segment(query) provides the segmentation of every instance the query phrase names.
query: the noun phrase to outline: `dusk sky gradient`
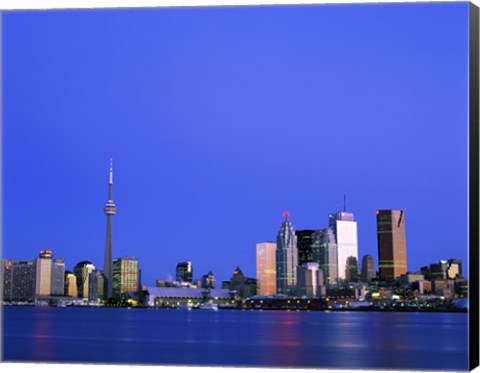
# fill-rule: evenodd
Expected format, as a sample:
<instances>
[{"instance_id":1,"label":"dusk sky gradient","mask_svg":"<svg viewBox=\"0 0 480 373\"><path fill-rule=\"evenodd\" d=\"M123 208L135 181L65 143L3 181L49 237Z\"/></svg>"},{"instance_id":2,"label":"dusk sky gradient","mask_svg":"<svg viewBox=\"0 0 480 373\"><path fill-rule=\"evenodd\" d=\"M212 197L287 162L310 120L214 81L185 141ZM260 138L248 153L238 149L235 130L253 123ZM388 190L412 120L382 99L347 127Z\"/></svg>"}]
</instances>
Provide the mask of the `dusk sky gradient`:
<instances>
[{"instance_id":1,"label":"dusk sky gradient","mask_svg":"<svg viewBox=\"0 0 480 373\"><path fill-rule=\"evenodd\" d=\"M113 257L137 256L145 285L155 285L155 279L175 276L176 262L192 260L195 280L212 270L219 288L239 264L246 276L255 277L255 244L275 240L286 210L295 229L320 229L328 226L328 214L343 206L343 195L358 224L359 258L370 253L377 263L376 209L404 209L406 217L408 271L417 271L423 265L457 257L467 266L468 197L468 3L357 4L298 6L267 6L59 11L11 11L3 13L3 258L26 260L36 258L40 249L50 249L71 271L77 262L88 259L98 268L103 269L107 219L102 210L107 200L109 157L113 156L114 174L113 196L118 210L113 222Z\"/></svg>"}]
</instances>

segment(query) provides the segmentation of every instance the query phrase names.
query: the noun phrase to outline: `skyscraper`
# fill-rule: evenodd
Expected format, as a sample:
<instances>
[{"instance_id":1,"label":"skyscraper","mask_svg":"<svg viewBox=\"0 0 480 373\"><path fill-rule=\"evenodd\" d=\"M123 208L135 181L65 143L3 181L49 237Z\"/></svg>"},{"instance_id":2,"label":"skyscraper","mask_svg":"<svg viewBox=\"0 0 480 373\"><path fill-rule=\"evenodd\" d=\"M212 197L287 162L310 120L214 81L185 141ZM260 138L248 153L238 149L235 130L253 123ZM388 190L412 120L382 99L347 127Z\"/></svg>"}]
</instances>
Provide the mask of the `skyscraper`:
<instances>
[{"instance_id":1,"label":"skyscraper","mask_svg":"<svg viewBox=\"0 0 480 373\"><path fill-rule=\"evenodd\" d=\"M64 287L65 285L64 295L76 298L78 295L78 289L77 284L76 277L73 273L69 271L65 271L65 282Z\"/></svg>"},{"instance_id":2,"label":"skyscraper","mask_svg":"<svg viewBox=\"0 0 480 373\"><path fill-rule=\"evenodd\" d=\"M298 261L298 265L302 265L303 263L312 262L313 260L313 248L314 244L315 230L298 230L294 232L297 237Z\"/></svg>"},{"instance_id":3,"label":"skyscraper","mask_svg":"<svg viewBox=\"0 0 480 373\"><path fill-rule=\"evenodd\" d=\"M354 219L354 214L344 210L329 215L329 226L332 230L337 244L337 254L338 274L339 282L347 281L347 271L350 267L347 266L347 259L350 257L354 257L358 261L357 224Z\"/></svg>"},{"instance_id":4,"label":"skyscraper","mask_svg":"<svg viewBox=\"0 0 480 373\"><path fill-rule=\"evenodd\" d=\"M21 261L13 260L11 263L11 284L12 288L11 293L11 299L15 301L32 301L35 299L36 287L36 272L37 264L35 260L25 261Z\"/></svg>"},{"instance_id":5,"label":"skyscraper","mask_svg":"<svg viewBox=\"0 0 480 373\"><path fill-rule=\"evenodd\" d=\"M376 273L375 269L374 260L372 256L370 255L364 255L362 259L362 261L361 278L363 282L368 282L372 279L376 277Z\"/></svg>"},{"instance_id":6,"label":"skyscraper","mask_svg":"<svg viewBox=\"0 0 480 373\"><path fill-rule=\"evenodd\" d=\"M113 201L113 170L112 157L110 160L109 185L109 194L107 203L104 209L104 212L107 216L107 225L106 242L104 262L104 274L106 278L107 284L106 288L107 290L107 298L112 297L113 291L113 283L112 260L112 223L113 217L116 213L116 207Z\"/></svg>"},{"instance_id":7,"label":"skyscraper","mask_svg":"<svg viewBox=\"0 0 480 373\"><path fill-rule=\"evenodd\" d=\"M231 278L228 284L228 289L233 292L235 292L236 296L243 299L256 295L257 289L257 280L253 278L246 277L243 273L239 266L237 266L233 273Z\"/></svg>"},{"instance_id":8,"label":"skyscraper","mask_svg":"<svg viewBox=\"0 0 480 373\"><path fill-rule=\"evenodd\" d=\"M120 297L125 294L131 292L136 292L139 287L139 278L138 259L131 257L121 257L113 261L113 297Z\"/></svg>"},{"instance_id":9,"label":"skyscraper","mask_svg":"<svg viewBox=\"0 0 480 373\"><path fill-rule=\"evenodd\" d=\"M189 261L185 262L179 262L176 267L176 281L181 282L185 282L192 283L193 278L193 274L192 263Z\"/></svg>"},{"instance_id":10,"label":"skyscraper","mask_svg":"<svg viewBox=\"0 0 480 373\"><path fill-rule=\"evenodd\" d=\"M295 295L296 280L298 260L297 238L295 234L295 231L291 223L288 219L290 213L286 212L284 215L285 219L277 236L276 263L277 294Z\"/></svg>"},{"instance_id":11,"label":"skyscraper","mask_svg":"<svg viewBox=\"0 0 480 373\"><path fill-rule=\"evenodd\" d=\"M94 269L89 275L89 282L88 287L89 285L88 297L89 301L98 302L105 300L106 290L106 283L104 274L100 270Z\"/></svg>"},{"instance_id":12,"label":"skyscraper","mask_svg":"<svg viewBox=\"0 0 480 373\"><path fill-rule=\"evenodd\" d=\"M51 287L52 265L52 251L48 250L41 250L38 259L36 259L36 295L51 295Z\"/></svg>"},{"instance_id":13,"label":"skyscraper","mask_svg":"<svg viewBox=\"0 0 480 373\"><path fill-rule=\"evenodd\" d=\"M203 275L201 279L201 288L205 288L214 289L215 287L215 279L214 274L210 271L209 270L208 274Z\"/></svg>"},{"instance_id":14,"label":"skyscraper","mask_svg":"<svg viewBox=\"0 0 480 373\"><path fill-rule=\"evenodd\" d=\"M315 232L313 248L313 261L318 263L323 272L325 285L330 287L338 285L338 271L337 248L336 239L332 228L326 228Z\"/></svg>"},{"instance_id":15,"label":"skyscraper","mask_svg":"<svg viewBox=\"0 0 480 373\"><path fill-rule=\"evenodd\" d=\"M277 245L273 242L265 242L256 244L256 277L258 281L258 294L263 295L271 295L276 294L276 251Z\"/></svg>"},{"instance_id":16,"label":"skyscraper","mask_svg":"<svg viewBox=\"0 0 480 373\"><path fill-rule=\"evenodd\" d=\"M77 264L74 268L73 272L76 277L77 290L78 298L82 299L83 298L88 298L89 284L89 276L91 272L95 269L94 265L88 261L82 261Z\"/></svg>"},{"instance_id":17,"label":"skyscraper","mask_svg":"<svg viewBox=\"0 0 480 373\"><path fill-rule=\"evenodd\" d=\"M64 291L65 269L65 264L63 259L55 259L52 265L51 280L51 295L64 295Z\"/></svg>"},{"instance_id":18,"label":"skyscraper","mask_svg":"<svg viewBox=\"0 0 480 373\"><path fill-rule=\"evenodd\" d=\"M384 278L387 282L392 282L399 276L407 272L406 238L405 227L405 214L403 210L377 210L376 214L377 218L378 255L380 277Z\"/></svg>"},{"instance_id":19,"label":"skyscraper","mask_svg":"<svg viewBox=\"0 0 480 373\"><path fill-rule=\"evenodd\" d=\"M326 290L324 284L324 277L322 269L319 268L319 264L315 262L307 262L297 267L297 286L296 293L298 297L317 298L325 296Z\"/></svg>"},{"instance_id":20,"label":"skyscraper","mask_svg":"<svg viewBox=\"0 0 480 373\"><path fill-rule=\"evenodd\" d=\"M355 282L359 281L360 276L359 275L359 269L358 262L356 257L351 256L347 258L346 269L346 276L345 280L348 282Z\"/></svg>"}]
</instances>

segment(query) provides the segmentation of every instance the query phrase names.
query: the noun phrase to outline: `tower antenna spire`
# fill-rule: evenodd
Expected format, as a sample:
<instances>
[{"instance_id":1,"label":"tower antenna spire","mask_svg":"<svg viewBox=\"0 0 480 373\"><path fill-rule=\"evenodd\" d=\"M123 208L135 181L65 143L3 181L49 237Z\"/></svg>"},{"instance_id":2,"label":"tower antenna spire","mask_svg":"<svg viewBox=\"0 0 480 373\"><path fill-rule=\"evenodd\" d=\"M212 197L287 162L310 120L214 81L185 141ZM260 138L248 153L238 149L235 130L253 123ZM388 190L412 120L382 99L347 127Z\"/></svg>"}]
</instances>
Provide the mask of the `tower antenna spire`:
<instances>
[{"instance_id":1,"label":"tower antenna spire","mask_svg":"<svg viewBox=\"0 0 480 373\"><path fill-rule=\"evenodd\" d=\"M109 180L109 184L113 184L113 159L114 158L110 157L110 165Z\"/></svg>"},{"instance_id":2,"label":"tower antenna spire","mask_svg":"<svg viewBox=\"0 0 480 373\"><path fill-rule=\"evenodd\" d=\"M344 194L344 212L346 212L346 194Z\"/></svg>"}]
</instances>

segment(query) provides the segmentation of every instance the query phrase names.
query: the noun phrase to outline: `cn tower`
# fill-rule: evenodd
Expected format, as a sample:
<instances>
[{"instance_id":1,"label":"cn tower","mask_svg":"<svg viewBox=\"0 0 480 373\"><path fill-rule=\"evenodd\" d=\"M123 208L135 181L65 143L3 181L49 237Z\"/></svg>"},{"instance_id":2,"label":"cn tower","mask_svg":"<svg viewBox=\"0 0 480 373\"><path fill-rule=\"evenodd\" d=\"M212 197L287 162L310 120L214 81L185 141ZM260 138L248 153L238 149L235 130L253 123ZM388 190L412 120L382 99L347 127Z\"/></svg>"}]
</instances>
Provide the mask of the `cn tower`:
<instances>
[{"instance_id":1,"label":"cn tower","mask_svg":"<svg viewBox=\"0 0 480 373\"><path fill-rule=\"evenodd\" d=\"M113 173L112 158L110 158L109 186L109 194L107 203L104 209L104 212L107 216L107 227L106 242L104 262L104 274L106 278L107 282L107 298L111 298L113 293L113 286L112 282L113 278L112 263L112 224L113 216L116 212L116 207L113 201L112 193L113 187Z\"/></svg>"}]
</instances>

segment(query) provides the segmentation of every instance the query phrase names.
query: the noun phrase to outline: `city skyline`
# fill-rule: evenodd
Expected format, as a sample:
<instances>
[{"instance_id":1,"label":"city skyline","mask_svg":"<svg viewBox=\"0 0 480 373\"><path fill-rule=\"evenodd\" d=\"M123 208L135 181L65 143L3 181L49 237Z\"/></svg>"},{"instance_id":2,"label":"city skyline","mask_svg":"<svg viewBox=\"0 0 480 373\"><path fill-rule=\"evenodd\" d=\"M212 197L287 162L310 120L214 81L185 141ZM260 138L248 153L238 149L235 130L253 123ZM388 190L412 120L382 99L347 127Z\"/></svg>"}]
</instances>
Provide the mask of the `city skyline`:
<instances>
[{"instance_id":1,"label":"city skyline","mask_svg":"<svg viewBox=\"0 0 480 373\"><path fill-rule=\"evenodd\" d=\"M358 259L369 253L378 264L375 210L401 209L407 212L408 271L415 271L426 264L454 257L467 264L467 71L467 32L462 4L423 5L397 6L392 4L360 7L329 6L270 7L234 9L184 9L29 12L4 13L4 230L3 257L29 260L44 248L65 260L67 270L86 259L101 269L105 247L105 203L106 159L115 158L115 202L119 205L115 220L113 257L134 256L138 259L144 283L153 284L157 278L175 277L175 264L191 260L196 280L211 270L217 280L227 280L238 265L246 276L255 276L255 247L258 242L275 241L283 211L290 210L292 223L298 231L328 228L328 215L336 212L345 193L358 228ZM449 232L447 239L437 232ZM408 16L408 28L402 21Z\"/></svg>"}]
</instances>

